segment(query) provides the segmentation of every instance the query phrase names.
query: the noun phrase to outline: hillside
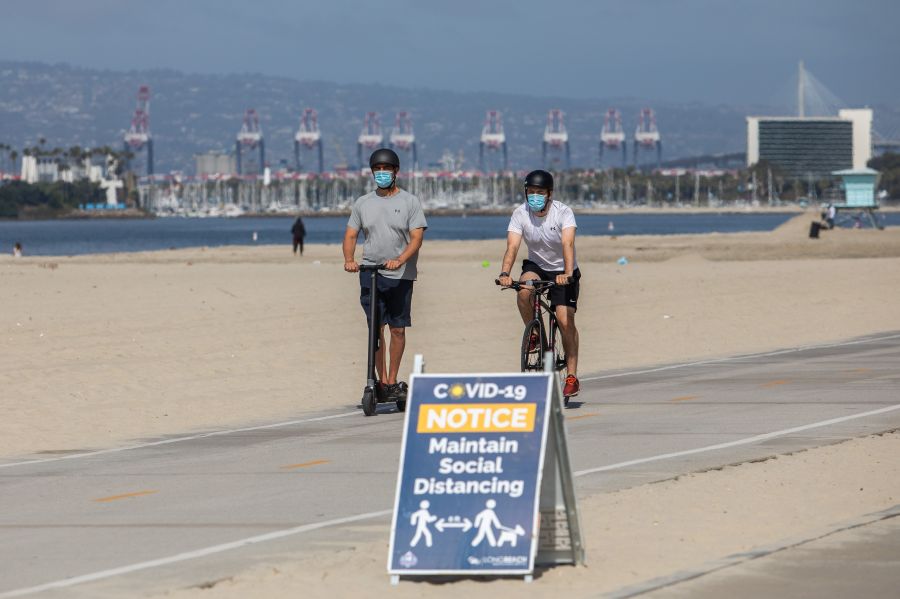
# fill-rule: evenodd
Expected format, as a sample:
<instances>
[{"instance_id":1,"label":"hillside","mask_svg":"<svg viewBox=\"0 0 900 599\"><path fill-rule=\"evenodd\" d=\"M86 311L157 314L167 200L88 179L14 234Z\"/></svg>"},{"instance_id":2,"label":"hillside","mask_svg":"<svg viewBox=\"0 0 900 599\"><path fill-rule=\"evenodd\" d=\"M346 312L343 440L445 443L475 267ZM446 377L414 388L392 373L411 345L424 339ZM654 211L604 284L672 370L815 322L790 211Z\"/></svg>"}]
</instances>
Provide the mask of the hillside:
<instances>
[{"instance_id":1,"label":"hillside","mask_svg":"<svg viewBox=\"0 0 900 599\"><path fill-rule=\"evenodd\" d=\"M609 106L620 108L627 133L633 131L639 109L647 104L655 108L663 141L664 159L713 152L743 151L744 143L744 114L766 112L766 107L705 106L623 98L585 100L532 96L523 84L523 95L454 92L401 87L370 85L344 85L249 74L218 75L190 74L167 70L117 72L87 69L58 64L0 62L0 142L16 147L35 145L42 136L50 147L121 145L121 136L129 125L138 86L147 83L152 88L151 119L157 172L193 169L192 154L213 150L232 151L245 108L254 106L260 114L269 164L292 160L293 134L304 106L316 107L324 138L326 167L343 160L355 163L357 138L366 110L380 111L386 134L398 109L412 111L417 135L420 165L437 161L445 150L463 151L469 168L477 164L478 140L485 110L493 107L503 112L511 165L518 168L539 164L543 129L548 108L562 108L567 114L573 166L595 166L602 117Z\"/></svg>"}]
</instances>

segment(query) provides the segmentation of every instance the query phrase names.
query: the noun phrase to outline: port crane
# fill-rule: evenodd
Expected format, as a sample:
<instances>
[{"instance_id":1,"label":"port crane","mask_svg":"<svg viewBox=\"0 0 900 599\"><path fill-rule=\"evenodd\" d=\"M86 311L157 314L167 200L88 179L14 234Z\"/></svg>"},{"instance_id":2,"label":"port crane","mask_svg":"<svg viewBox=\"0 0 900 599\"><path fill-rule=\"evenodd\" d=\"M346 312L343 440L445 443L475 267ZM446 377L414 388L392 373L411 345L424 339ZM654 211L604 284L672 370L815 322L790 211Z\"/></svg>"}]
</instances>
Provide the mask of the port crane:
<instances>
[{"instance_id":1,"label":"port crane","mask_svg":"<svg viewBox=\"0 0 900 599\"><path fill-rule=\"evenodd\" d=\"M502 151L503 161L503 171L508 170L508 163L507 144L502 122L502 113L496 110L488 110L486 115L480 139L479 150L479 168L483 173L485 170L485 149L493 151Z\"/></svg>"},{"instance_id":2,"label":"port crane","mask_svg":"<svg viewBox=\"0 0 900 599\"><path fill-rule=\"evenodd\" d=\"M547 157L548 149L564 149L566 170L571 168L569 137L564 122L564 114L562 110L558 109L551 109L548 113L547 122L544 133L542 147L542 163L547 169Z\"/></svg>"},{"instance_id":3,"label":"port crane","mask_svg":"<svg viewBox=\"0 0 900 599\"><path fill-rule=\"evenodd\" d=\"M236 137L236 166L238 176L243 175L242 165L243 151L246 148L250 150L258 150L259 161L258 168L259 174L263 174L265 167L265 150L263 134L259 122L259 116L257 112L254 108L248 108L245 113L242 126Z\"/></svg>"},{"instance_id":4,"label":"port crane","mask_svg":"<svg viewBox=\"0 0 900 599\"><path fill-rule=\"evenodd\" d=\"M295 168L297 172L302 172L301 153L301 146L311 150L317 151L318 159L318 172L320 175L323 171L323 145L320 131L318 125L317 111L312 108L306 108L301 117L299 127L294 137L294 148Z\"/></svg>"},{"instance_id":5,"label":"port crane","mask_svg":"<svg viewBox=\"0 0 900 599\"><path fill-rule=\"evenodd\" d=\"M150 101L150 88L146 84L139 87L137 98L137 104L131 122L130 129L124 134L124 151L136 154L146 148L146 175L152 176L154 171L153 162L153 141L150 131L149 119ZM127 161L125 165L126 170L131 166Z\"/></svg>"},{"instance_id":6,"label":"port crane","mask_svg":"<svg viewBox=\"0 0 900 599\"><path fill-rule=\"evenodd\" d=\"M603 157L605 148L615 152L621 147L622 163L622 168L627 167L626 137L622 125L621 113L616 108L609 108L604 118L604 124L601 133L599 148L599 165L602 169L603 163Z\"/></svg>"}]
</instances>

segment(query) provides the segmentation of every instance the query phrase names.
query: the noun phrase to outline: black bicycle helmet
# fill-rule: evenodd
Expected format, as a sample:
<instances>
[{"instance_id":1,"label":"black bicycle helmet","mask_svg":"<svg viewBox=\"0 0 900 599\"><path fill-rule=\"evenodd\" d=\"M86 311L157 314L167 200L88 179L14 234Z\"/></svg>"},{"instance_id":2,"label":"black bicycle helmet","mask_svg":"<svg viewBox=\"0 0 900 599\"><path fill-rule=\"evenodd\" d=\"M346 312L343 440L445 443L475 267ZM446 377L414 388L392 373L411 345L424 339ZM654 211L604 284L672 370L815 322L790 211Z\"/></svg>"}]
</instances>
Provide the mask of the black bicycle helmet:
<instances>
[{"instance_id":1,"label":"black bicycle helmet","mask_svg":"<svg viewBox=\"0 0 900 599\"><path fill-rule=\"evenodd\" d=\"M377 164L388 164L398 168L400 167L400 161L398 155L392 150L388 148L381 148L374 151L371 155L369 161L370 168L374 168Z\"/></svg>"},{"instance_id":2,"label":"black bicycle helmet","mask_svg":"<svg viewBox=\"0 0 900 599\"><path fill-rule=\"evenodd\" d=\"M536 187L544 189L553 190L554 183L553 180L553 176L548 172L544 170L533 170L525 177L525 187Z\"/></svg>"}]
</instances>

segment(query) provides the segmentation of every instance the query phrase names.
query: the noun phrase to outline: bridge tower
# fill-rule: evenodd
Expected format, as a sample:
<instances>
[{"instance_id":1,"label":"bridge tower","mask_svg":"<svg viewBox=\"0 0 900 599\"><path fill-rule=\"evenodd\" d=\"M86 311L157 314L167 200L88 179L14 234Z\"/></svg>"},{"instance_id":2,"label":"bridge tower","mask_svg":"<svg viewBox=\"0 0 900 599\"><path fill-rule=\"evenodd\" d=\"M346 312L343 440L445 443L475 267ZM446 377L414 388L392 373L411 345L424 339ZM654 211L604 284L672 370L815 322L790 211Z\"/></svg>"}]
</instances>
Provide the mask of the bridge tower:
<instances>
[{"instance_id":1,"label":"bridge tower","mask_svg":"<svg viewBox=\"0 0 900 599\"><path fill-rule=\"evenodd\" d=\"M242 164L242 155L244 148L251 150L258 149L259 161L258 169L259 174L263 174L265 167L265 157L264 140L259 123L259 117L255 109L249 108L245 113L242 126L236 138L236 164L238 176L243 175Z\"/></svg>"},{"instance_id":2,"label":"bridge tower","mask_svg":"<svg viewBox=\"0 0 900 599\"><path fill-rule=\"evenodd\" d=\"M614 151L621 148L622 160L622 168L627 167L626 137L622 125L621 113L616 108L609 108L604 118L604 124L601 133L599 148L599 165L602 169L604 149L608 149Z\"/></svg>"},{"instance_id":3,"label":"bridge tower","mask_svg":"<svg viewBox=\"0 0 900 599\"><path fill-rule=\"evenodd\" d=\"M634 165L637 166L639 149L652 150L655 146L656 152L656 164L659 169L661 160L661 137L656 122L654 111L650 108L643 108L640 113L637 126L635 132L633 146Z\"/></svg>"},{"instance_id":4,"label":"bridge tower","mask_svg":"<svg viewBox=\"0 0 900 599\"><path fill-rule=\"evenodd\" d=\"M323 173L323 146L320 132L317 120L317 112L312 108L306 108L301 117L299 127L294 138L294 148L295 168L297 172L301 172L302 168L300 156L302 146L310 150L316 149L318 157L318 173Z\"/></svg>"},{"instance_id":5,"label":"bridge tower","mask_svg":"<svg viewBox=\"0 0 900 599\"><path fill-rule=\"evenodd\" d=\"M479 168L483 173L485 170L485 162L484 158L485 148L489 150L498 151L502 150L503 160L503 171L508 170L508 159L506 139L502 123L502 113L495 110L487 111L485 120L480 139L479 156Z\"/></svg>"},{"instance_id":6,"label":"bridge tower","mask_svg":"<svg viewBox=\"0 0 900 599\"><path fill-rule=\"evenodd\" d=\"M542 164L544 168L548 168L547 157L548 147L554 149L564 149L566 165L566 169L571 169L570 150L568 134L564 122L564 112L559 109L551 109L548 113L547 122L544 133L542 147Z\"/></svg>"},{"instance_id":7,"label":"bridge tower","mask_svg":"<svg viewBox=\"0 0 900 599\"><path fill-rule=\"evenodd\" d=\"M146 148L146 168L148 177L154 173L153 162L153 142L149 125L150 89L147 85L141 85L137 95L137 104L132 119L130 129L124 136L124 150L137 153ZM125 169L129 168L130 164L125 164Z\"/></svg>"},{"instance_id":8,"label":"bridge tower","mask_svg":"<svg viewBox=\"0 0 900 599\"><path fill-rule=\"evenodd\" d=\"M417 165L417 154L416 141L410 112L402 111L397 113L394 127L389 138L389 147L394 150L410 152L412 160L410 167L410 171L414 172Z\"/></svg>"},{"instance_id":9,"label":"bridge tower","mask_svg":"<svg viewBox=\"0 0 900 599\"><path fill-rule=\"evenodd\" d=\"M376 112L367 112L365 118L363 128L358 138L357 150L359 167L362 171L366 168L368 163L363 161L363 148L372 151L383 146L384 138L380 122L380 115Z\"/></svg>"}]
</instances>

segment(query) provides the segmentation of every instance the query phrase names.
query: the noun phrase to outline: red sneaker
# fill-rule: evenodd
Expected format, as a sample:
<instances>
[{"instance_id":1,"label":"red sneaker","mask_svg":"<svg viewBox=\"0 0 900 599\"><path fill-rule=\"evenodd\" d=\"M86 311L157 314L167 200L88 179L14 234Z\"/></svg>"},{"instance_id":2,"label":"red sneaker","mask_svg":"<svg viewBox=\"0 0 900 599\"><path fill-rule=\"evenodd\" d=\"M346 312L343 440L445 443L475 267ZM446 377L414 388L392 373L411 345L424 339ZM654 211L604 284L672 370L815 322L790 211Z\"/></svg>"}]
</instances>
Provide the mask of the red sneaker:
<instances>
[{"instance_id":1,"label":"red sneaker","mask_svg":"<svg viewBox=\"0 0 900 599\"><path fill-rule=\"evenodd\" d=\"M528 353L532 353L540 349L540 335L536 332L532 332L529 339Z\"/></svg>"},{"instance_id":2,"label":"red sneaker","mask_svg":"<svg viewBox=\"0 0 900 599\"><path fill-rule=\"evenodd\" d=\"M566 378L564 387L563 394L566 398L572 397L578 395L580 388L580 384L578 378L574 375L568 375Z\"/></svg>"}]
</instances>

